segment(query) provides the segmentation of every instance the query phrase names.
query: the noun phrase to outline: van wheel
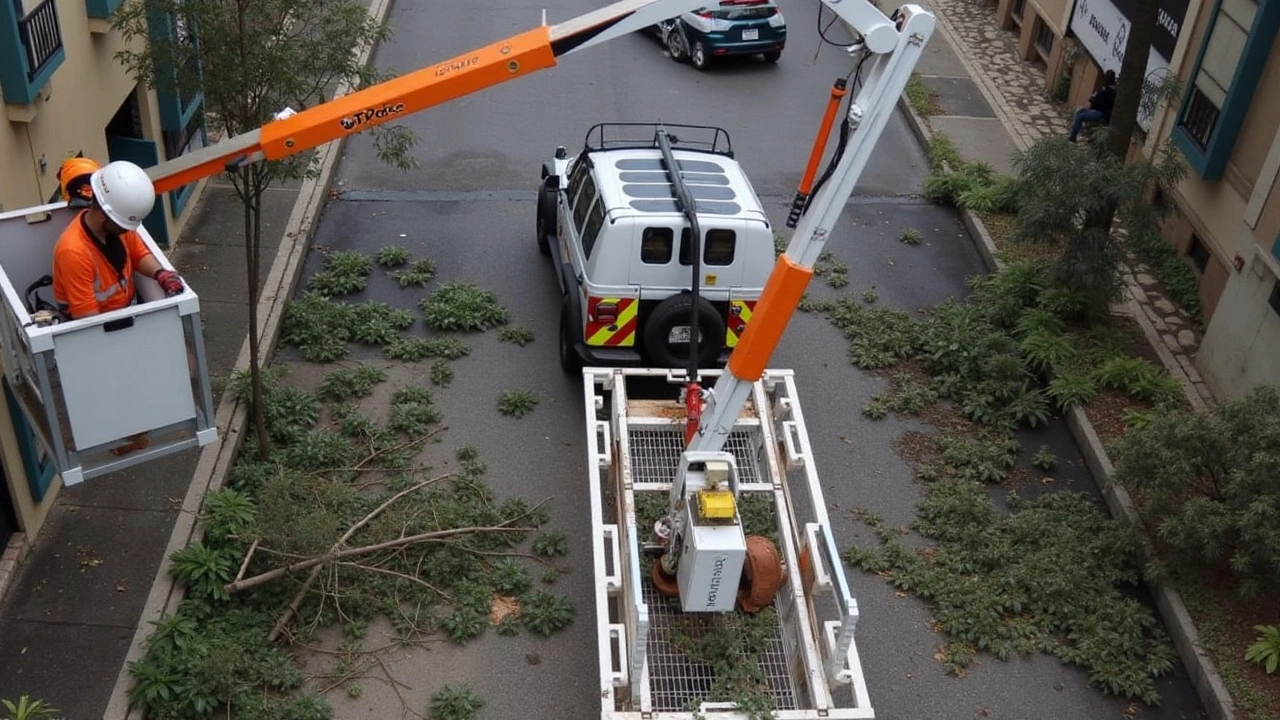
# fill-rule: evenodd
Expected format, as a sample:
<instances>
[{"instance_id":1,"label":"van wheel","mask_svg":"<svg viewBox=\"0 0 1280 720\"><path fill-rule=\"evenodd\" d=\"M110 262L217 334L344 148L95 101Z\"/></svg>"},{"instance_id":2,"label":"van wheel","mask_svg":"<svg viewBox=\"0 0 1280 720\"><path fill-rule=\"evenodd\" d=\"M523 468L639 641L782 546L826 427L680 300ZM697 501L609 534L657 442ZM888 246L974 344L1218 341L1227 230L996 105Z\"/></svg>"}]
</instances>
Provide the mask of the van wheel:
<instances>
[{"instance_id":1,"label":"van wheel","mask_svg":"<svg viewBox=\"0 0 1280 720\"><path fill-rule=\"evenodd\" d=\"M580 371L583 365L582 360L574 346L574 339L572 335L570 316L567 297L562 304L562 309L560 319L559 344L559 360L563 371L569 375Z\"/></svg>"},{"instance_id":2,"label":"van wheel","mask_svg":"<svg viewBox=\"0 0 1280 720\"><path fill-rule=\"evenodd\" d=\"M672 60L679 63L685 62L688 57L688 52L685 39L678 26L671 28L667 34L666 41L667 49Z\"/></svg>"},{"instance_id":3,"label":"van wheel","mask_svg":"<svg viewBox=\"0 0 1280 720\"><path fill-rule=\"evenodd\" d=\"M702 71L706 70L709 65L709 59L704 44L700 41L695 41L691 47L689 56L691 62L695 69Z\"/></svg>"},{"instance_id":4,"label":"van wheel","mask_svg":"<svg viewBox=\"0 0 1280 720\"><path fill-rule=\"evenodd\" d=\"M544 187L540 187L538 194L536 221L537 240L538 248L543 255L550 255L550 239L555 233L556 198L554 193L550 192Z\"/></svg>"},{"instance_id":5,"label":"van wheel","mask_svg":"<svg viewBox=\"0 0 1280 720\"><path fill-rule=\"evenodd\" d=\"M682 293L668 298L655 307L646 321L643 336L646 353L655 365L666 368L686 368L689 363L690 316L693 303L691 293ZM724 344L726 330L725 321L707 300L699 298L697 312L697 320L700 330L698 350L698 367L714 366Z\"/></svg>"}]
</instances>

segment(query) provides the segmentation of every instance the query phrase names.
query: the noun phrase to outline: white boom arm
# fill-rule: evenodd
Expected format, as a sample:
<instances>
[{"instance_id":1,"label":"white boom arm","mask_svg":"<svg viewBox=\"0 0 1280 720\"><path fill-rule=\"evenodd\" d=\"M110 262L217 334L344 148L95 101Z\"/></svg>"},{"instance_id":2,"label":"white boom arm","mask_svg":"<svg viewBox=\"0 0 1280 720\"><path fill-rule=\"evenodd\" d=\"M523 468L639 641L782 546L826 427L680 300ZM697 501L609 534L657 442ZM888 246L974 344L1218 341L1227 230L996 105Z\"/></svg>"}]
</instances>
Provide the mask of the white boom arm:
<instances>
[{"instance_id":1,"label":"white boom arm","mask_svg":"<svg viewBox=\"0 0 1280 720\"><path fill-rule=\"evenodd\" d=\"M846 119L850 132L847 145L833 172L809 204L768 284L785 286L789 280L793 292L772 294L768 285L736 353L748 348L762 360L736 365L731 357L728 370L705 395L705 404L697 431L687 449L695 451L717 451L722 449L744 405L782 333L799 299L796 278L800 277L802 289L871 156L935 26L935 17L916 4L903 5L890 19L867 0L821 0L862 36L850 53L866 53L862 87L856 89ZM753 346L751 336L753 328L769 337L761 336Z\"/></svg>"}]
</instances>

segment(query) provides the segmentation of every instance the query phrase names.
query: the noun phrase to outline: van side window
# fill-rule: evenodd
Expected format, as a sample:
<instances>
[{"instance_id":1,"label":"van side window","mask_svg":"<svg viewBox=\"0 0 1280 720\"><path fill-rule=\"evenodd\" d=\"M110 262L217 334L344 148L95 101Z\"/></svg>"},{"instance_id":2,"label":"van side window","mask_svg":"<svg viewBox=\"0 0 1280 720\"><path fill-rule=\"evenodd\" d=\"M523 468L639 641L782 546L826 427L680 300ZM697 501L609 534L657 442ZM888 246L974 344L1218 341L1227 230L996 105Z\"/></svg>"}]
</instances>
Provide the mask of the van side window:
<instances>
[{"instance_id":1,"label":"van side window","mask_svg":"<svg viewBox=\"0 0 1280 720\"><path fill-rule=\"evenodd\" d=\"M591 205L582 234L583 251L586 258L590 259L595 244L603 224L604 217L602 202L598 200Z\"/></svg>"},{"instance_id":2,"label":"van side window","mask_svg":"<svg viewBox=\"0 0 1280 720\"><path fill-rule=\"evenodd\" d=\"M574 164L570 172L568 185L566 190L569 203L572 207L584 181L584 179L590 175L587 161L584 157L580 157Z\"/></svg>"},{"instance_id":3,"label":"van side window","mask_svg":"<svg viewBox=\"0 0 1280 720\"><path fill-rule=\"evenodd\" d=\"M736 244L736 232L730 229L712 229L705 231L703 246L703 264L715 266L726 266L733 264ZM690 244L690 230L686 227L682 231L679 255L679 263L686 266L691 265Z\"/></svg>"},{"instance_id":4,"label":"van side window","mask_svg":"<svg viewBox=\"0 0 1280 720\"><path fill-rule=\"evenodd\" d=\"M736 241L736 233L730 229L714 229L706 231L703 257L703 262L708 265L717 266L725 266L733 264Z\"/></svg>"},{"instance_id":5,"label":"van side window","mask_svg":"<svg viewBox=\"0 0 1280 720\"><path fill-rule=\"evenodd\" d=\"M672 258L673 252L673 231L669 228L646 227L642 232L641 245L641 261L648 264L668 264Z\"/></svg>"},{"instance_id":6,"label":"van side window","mask_svg":"<svg viewBox=\"0 0 1280 720\"><path fill-rule=\"evenodd\" d=\"M593 180L587 172L584 178L581 189L573 207L573 213L575 225L580 234L584 231L584 223L587 219L588 211L595 203L598 194Z\"/></svg>"}]
</instances>

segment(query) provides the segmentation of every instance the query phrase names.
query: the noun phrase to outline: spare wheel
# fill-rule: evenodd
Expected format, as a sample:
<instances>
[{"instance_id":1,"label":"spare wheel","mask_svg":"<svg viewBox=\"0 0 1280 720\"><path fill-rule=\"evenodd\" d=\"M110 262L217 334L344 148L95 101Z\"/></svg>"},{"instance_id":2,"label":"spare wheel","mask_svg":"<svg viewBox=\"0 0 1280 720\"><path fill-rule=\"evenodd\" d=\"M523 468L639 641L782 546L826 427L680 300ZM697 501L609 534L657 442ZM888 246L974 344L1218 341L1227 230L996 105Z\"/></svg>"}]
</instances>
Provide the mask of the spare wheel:
<instances>
[{"instance_id":1,"label":"spare wheel","mask_svg":"<svg viewBox=\"0 0 1280 720\"><path fill-rule=\"evenodd\" d=\"M644 347L651 361L657 366L668 368L684 368L688 366L691 339L690 322L693 301L691 293L682 293L670 297L658 304L649 315L643 333ZM724 320L712 305L704 298L698 298L697 320L700 330L698 349L698 363L700 367L715 365L724 343L726 328Z\"/></svg>"}]
</instances>

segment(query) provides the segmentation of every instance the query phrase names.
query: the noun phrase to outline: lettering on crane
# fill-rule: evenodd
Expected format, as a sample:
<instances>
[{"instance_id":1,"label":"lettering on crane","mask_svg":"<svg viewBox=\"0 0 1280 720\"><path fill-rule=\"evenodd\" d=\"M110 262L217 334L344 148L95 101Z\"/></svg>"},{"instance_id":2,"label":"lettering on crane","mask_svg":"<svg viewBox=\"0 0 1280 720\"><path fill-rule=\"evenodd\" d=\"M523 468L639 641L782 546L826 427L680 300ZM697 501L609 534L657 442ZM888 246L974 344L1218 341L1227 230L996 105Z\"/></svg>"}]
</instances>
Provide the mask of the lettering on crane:
<instances>
[{"instance_id":1,"label":"lettering on crane","mask_svg":"<svg viewBox=\"0 0 1280 720\"><path fill-rule=\"evenodd\" d=\"M712 571L706 603L706 608L713 609L716 607L716 603L723 578L724 567L727 559L722 555L716 557L713 562Z\"/></svg>"},{"instance_id":2,"label":"lettering on crane","mask_svg":"<svg viewBox=\"0 0 1280 720\"><path fill-rule=\"evenodd\" d=\"M479 55L438 65L435 71L435 75L439 77L477 65L480 59Z\"/></svg>"},{"instance_id":3,"label":"lettering on crane","mask_svg":"<svg viewBox=\"0 0 1280 720\"><path fill-rule=\"evenodd\" d=\"M395 103L393 104L385 104L379 107L372 107L342 118L340 124L344 130L351 131L374 120L382 120L401 113L406 109L404 103Z\"/></svg>"}]
</instances>

